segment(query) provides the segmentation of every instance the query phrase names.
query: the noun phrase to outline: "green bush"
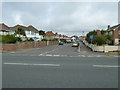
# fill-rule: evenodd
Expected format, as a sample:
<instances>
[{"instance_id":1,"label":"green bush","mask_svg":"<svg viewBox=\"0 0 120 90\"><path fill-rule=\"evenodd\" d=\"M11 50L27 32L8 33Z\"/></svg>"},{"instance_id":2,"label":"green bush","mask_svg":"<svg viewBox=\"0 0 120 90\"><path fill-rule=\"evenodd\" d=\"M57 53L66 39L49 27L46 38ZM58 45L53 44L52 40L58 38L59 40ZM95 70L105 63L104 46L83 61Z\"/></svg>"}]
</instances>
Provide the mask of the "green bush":
<instances>
[{"instance_id":1,"label":"green bush","mask_svg":"<svg viewBox=\"0 0 120 90\"><path fill-rule=\"evenodd\" d=\"M91 43L91 39L88 37L87 36L86 41L89 43Z\"/></svg>"},{"instance_id":2,"label":"green bush","mask_svg":"<svg viewBox=\"0 0 120 90\"><path fill-rule=\"evenodd\" d=\"M2 42L5 43L16 43L16 37L13 35L2 35Z\"/></svg>"},{"instance_id":3,"label":"green bush","mask_svg":"<svg viewBox=\"0 0 120 90\"><path fill-rule=\"evenodd\" d=\"M66 39L60 39L61 42L66 43L67 42Z\"/></svg>"},{"instance_id":4,"label":"green bush","mask_svg":"<svg viewBox=\"0 0 120 90\"><path fill-rule=\"evenodd\" d=\"M32 38L28 39L28 41L35 41L33 40L35 39Z\"/></svg>"},{"instance_id":5,"label":"green bush","mask_svg":"<svg viewBox=\"0 0 120 90\"><path fill-rule=\"evenodd\" d=\"M92 40L94 44L100 45L104 45L105 44L107 39L106 38L104 35L99 36L92 39L94 40Z\"/></svg>"},{"instance_id":6,"label":"green bush","mask_svg":"<svg viewBox=\"0 0 120 90\"><path fill-rule=\"evenodd\" d=\"M47 39L43 39L40 41L49 41Z\"/></svg>"},{"instance_id":7,"label":"green bush","mask_svg":"<svg viewBox=\"0 0 120 90\"><path fill-rule=\"evenodd\" d=\"M48 41L58 41L58 39L51 39Z\"/></svg>"},{"instance_id":8,"label":"green bush","mask_svg":"<svg viewBox=\"0 0 120 90\"><path fill-rule=\"evenodd\" d=\"M19 37L15 37L16 41L20 41L21 43L22 39Z\"/></svg>"},{"instance_id":9,"label":"green bush","mask_svg":"<svg viewBox=\"0 0 120 90\"><path fill-rule=\"evenodd\" d=\"M51 41L58 41L58 39L54 39Z\"/></svg>"},{"instance_id":10,"label":"green bush","mask_svg":"<svg viewBox=\"0 0 120 90\"><path fill-rule=\"evenodd\" d=\"M54 39L49 39L49 41L52 41Z\"/></svg>"}]
</instances>

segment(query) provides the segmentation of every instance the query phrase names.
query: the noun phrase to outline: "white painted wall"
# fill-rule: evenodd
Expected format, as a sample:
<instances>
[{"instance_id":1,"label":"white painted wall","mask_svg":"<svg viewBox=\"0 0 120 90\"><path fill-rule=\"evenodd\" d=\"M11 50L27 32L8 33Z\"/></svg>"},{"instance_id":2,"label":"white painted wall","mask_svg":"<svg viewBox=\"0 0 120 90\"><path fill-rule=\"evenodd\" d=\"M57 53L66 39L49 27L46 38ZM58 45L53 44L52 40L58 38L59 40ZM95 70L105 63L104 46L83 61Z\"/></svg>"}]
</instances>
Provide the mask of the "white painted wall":
<instances>
[{"instance_id":1,"label":"white painted wall","mask_svg":"<svg viewBox=\"0 0 120 90\"><path fill-rule=\"evenodd\" d=\"M104 52L116 51L120 51L120 46L113 46L107 45L99 46L87 43L87 41L83 40L84 44L93 50L93 51Z\"/></svg>"}]
</instances>

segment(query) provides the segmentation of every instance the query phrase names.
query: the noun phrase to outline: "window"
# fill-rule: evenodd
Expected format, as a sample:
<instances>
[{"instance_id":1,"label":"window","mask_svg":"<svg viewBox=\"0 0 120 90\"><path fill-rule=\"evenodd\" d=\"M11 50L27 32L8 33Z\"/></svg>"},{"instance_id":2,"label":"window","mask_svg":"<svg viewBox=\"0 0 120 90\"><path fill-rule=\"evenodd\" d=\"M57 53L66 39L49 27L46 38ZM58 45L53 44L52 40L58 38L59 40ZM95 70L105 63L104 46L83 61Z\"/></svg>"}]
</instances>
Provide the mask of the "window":
<instances>
[{"instance_id":1,"label":"window","mask_svg":"<svg viewBox=\"0 0 120 90\"><path fill-rule=\"evenodd\" d=\"M34 32L31 32L31 35L34 35Z\"/></svg>"},{"instance_id":2,"label":"window","mask_svg":"<svg viewBox=\"0 0 120 90\"><path fill-rule=\"evenodd\" d=\"M10 31L10 33L11 35L15 33L15 31Z\"/></svg>"},{"instance_id":3,"label":"window","mask_svg":"<svg viewBox=\"0 0 120 90\"><path fill-rule=\"evenodd\" d=\"M113 33L113 31L111 31L108 33L112 35Z\"/></svg>"},{"instance_id":4,"label":"window","mask_svg":"<svg viewBox=\"0 0 120 90\"><path fill-rule=\"evenodd\" d=\"M118 34L120 35L120 30L118 30Z\"/></svg>"},{"instance_id":5,"label":"window","mask_svg":"<svg viewBox=\"0 0 120 90\"><path fill-rule=\"evenodd\" d=\"M30 31L26 31L26 35L30 35Z\"/></svg>"}]
</instances>

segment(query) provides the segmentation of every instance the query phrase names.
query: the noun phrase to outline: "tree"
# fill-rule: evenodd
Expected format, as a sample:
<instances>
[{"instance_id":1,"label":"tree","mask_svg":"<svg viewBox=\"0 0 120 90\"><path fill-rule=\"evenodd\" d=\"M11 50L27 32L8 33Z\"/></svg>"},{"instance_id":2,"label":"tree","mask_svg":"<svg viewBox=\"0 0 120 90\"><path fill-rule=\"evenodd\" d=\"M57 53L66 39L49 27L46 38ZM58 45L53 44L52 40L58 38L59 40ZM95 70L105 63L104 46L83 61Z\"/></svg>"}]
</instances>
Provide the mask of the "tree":
<instances>
[{"instance_id":1,"label":"tree","mask_svg":"<svg viewBox=\"0 0 120 90\"><path fill-rule=\"evenodd\" d=\"M106 31L107 30L101 30L101 34L104 35L105 35Z\"/></svg>"},{"instance_id":2,"label":"tree","mask_svg":"<svg viewBox=\"0 0 120 90\"><path fill-rule=\"evenodd\" d=\"M45 31L41 30L39 31L39 35L41 35L45 36L45 34L46 36Z\"/></svg>"},{"instance_id":3,"label":"tree","mask_svg":"<svg viewBox=\"0 0 120 90\"><path fill-rule=\"evenodd\" d=\"M88 43L91 43L91 42L90 36L93 35L94 36L98 33L94 30L92 31L91 31L87 34L86 41L88 41ZM96 42L92 40L92 44L93 43Z\"/></svg>"},{"instance_id":4,"label":"tree","mask_svg":"<svg viewBox=\"0 0 120 90\"><path fill-rule=\"evenodd\" d=\"M106 39L107 39L106 42L108 44L113 44L113 40L112 35L108 34L109 35L105 35Z\"/></svg>"},{"instance_id":5,"label":"tree","mask_svg":"<svg viewBox=\"0 0 120 90\"><path fill-rule=\"evenodd\" d=\"M17 35L18 34L20 38L20 35L26 36L25 30L21 29L23 28L17 28L19 29L15 30L15 35Z\"/></svg>"},{"instance_id":6,"label":"tree","mask_svg":"<svg viewBox=\"0 0 120 90\"><path fill-rule=\"evenodd\" d=\"M99 45L104 45L106 42L107 38L103 35L99 36L98 36L94 38L93 39L93 43Z\"/></svg>"}]
</instances>

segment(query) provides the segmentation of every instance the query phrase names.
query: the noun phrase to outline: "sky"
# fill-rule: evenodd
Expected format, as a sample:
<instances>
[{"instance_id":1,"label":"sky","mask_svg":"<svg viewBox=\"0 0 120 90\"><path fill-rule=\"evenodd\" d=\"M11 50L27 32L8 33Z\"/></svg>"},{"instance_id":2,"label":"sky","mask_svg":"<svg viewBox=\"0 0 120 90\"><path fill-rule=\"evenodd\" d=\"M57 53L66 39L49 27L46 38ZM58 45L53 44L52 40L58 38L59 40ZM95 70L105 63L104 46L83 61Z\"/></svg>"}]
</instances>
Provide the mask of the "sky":
<instances>
[{"instance_id":1,"label":"sky","mask_svg":"<svg viewBox=\"0 0 120 90\"><path fill-rule=\"evenodd\" d=\"M68 36L77 35L79 36L84 35L90 31L100 29L106 29L108 25L112 25L111 26L118 24L118 3L116 2L3 2L2 5L2 23L4 23L9 26L14 26L18 24L28 26L28 25L32 25L38 29L39 30L49 31L53 31L54 33L58 32L57 33L68 35Z\"/></svg>"}]
</instances>

